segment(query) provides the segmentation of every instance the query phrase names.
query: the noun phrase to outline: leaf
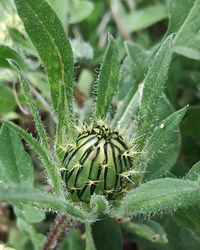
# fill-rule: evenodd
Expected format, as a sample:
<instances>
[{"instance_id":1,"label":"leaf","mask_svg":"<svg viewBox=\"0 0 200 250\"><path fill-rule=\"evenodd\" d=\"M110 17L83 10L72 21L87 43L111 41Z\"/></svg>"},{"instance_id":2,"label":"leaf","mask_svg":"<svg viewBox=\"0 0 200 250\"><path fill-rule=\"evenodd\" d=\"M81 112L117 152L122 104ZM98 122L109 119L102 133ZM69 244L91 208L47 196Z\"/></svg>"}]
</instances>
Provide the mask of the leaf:
<instances>
[{"instance_id":1,"label":"leaf","mask_svg":"<svg viewBox=\"0 0 200 250\"><path fill-rule=\"evenodd\" d=\"M32 149L39 157L47 171L48 176L50 177L51 183L54 189L55 193L60 194L62 193L62 182L59 171L55 167L52 162L52 161L46 153L46 152L40 144L33 138L31 134L28 133L24 130L18 126L11 122L2 121L8 127L12 129L22 138L27 142Z\"/></svg>"},{"instance_id":2,"label":"leaf","mask_svg":"<svg viewBox=\"0 0 200 250\"><path fill-rule=\"evenodd\" d=\"M188 109L187 116L186 116L182 127L182 131L183 131L185 136L192 138L195 140L199 140L200 138L200 119L199 121L200 115L200 107L196 105L197 106L192 106Z\"/></svg>"},{"instance_id":3,"label":"leaf","mask_svg":"<svg viewBox=\"0 0 200 250\"><path fill-rule=\"evenodd\" d=\"M122 234L118 223L113 219L107 216L105 216L98 221L93 224L92 229L93 237L95 245L97 250L122 250Z\"/></svg>"},{"instance_id":4,"label":"leaf","mask_svg":"<svg viewBox=\"0 0 200 250\"><path fill-rule=\"evenodd\" d=\"M0 82L0 115L3 115L15 110L16 106L17 106L16 103L14 96L10 88L8 87L4 84Z\"/></svg>"},{"instance_id":5,"label":"leaf","mask_svg":"<svg viewBox=\"0 0 200 250\"><path fill-rule=\"evenodd\" d=\"M178 250L176 249L187 250L191 249L194 250L198 250L199 248L199 241L196 240L192 235L190 231L184 229L177 225L174 220L170 217L167 218L166 222L163 223L165 228L165 230L168 236L169 241L167 246L159 247L159 250Z\"/></svg>"},{"instance_id":6,"label":"leaf","mask_svg":"<svg viewBox=\"0 0 200 250\"><path fill-rule=\"evenodd\" d=\"M190 206L194 206L200 203L200 194L199 190L200 186L196 183L188 180L177 179L173 178L166 178L162 179L159 179L148 182L138 187L134 190L130 192L122 199L120 208L119 209L119 213L122 214L134 216L141 215L147 215L162 212L172 212L179 208L186 208Z\"/></svg>"},{"instance_id":7,"label":"leaf","mask_svg":"<svg viewBox=\"0 0 200 250\"><path fill-rule=\"evenodd\" d=\"M57 111L58 100L59 92L59 88L58 84L62 81L66 84L66 95L70 108L72 104L72 93L73 71L73 57L71 47L61 22L52 9L44 0L34 0L36 1L29 0L25 1L21 0L15 0L16 7L19 15L23 22L24 22L25 28L33 44L37 50L47 73L50 85L51 92L51 96L54 109Z\"/></svg>"},{"instance_id":8,"label":"leaf","mask_svg":"<svg viewBox=\"0 0 200 250\"><path fill-rule=\"evenodd\" d=\"M144 86L142 99L141 104L139 108L138 119L138 126L137 137L140 137L140 144L142 145L152 129L154 125L155 119L155 112L157 105L159 101L162 96L165 82L166 82L167 76L168 71L171 59L171 43L174 35L171 35L165 40L156 54L151 65L146 77L144 81Z\"/></svg>"},{"instance_id":9,"label":"leaf","mask_svg":"<svg viewBox=\"0 0 200 250\"><path fill-rule=\"evenodd\" d=\"M129 221L122 224L122 227L126 234L127 232L129 236L133 236L135 235L139 237L139 238L143 238L149 241L154 243L165 244L168 242L166 233L165 232L162 226L156 222L151 220L146 220L148 221L143 221L135 222Z\"/></svg>"},{"instance_id":10,"label":"leaf","mask_svg":"<svg viewBox=\"0 0 200 250\"><path fill-rule=\"evenodd\" d=\"M63 130L65 123L64 125L65 120L65 116L63 115L65 111L65 94L64 96L65 91L65 87L63 83L60 83L59 88L59 94L58 111L58 116L56 128L56 135L55 146L58 159L60 158L61 162L63 159L63 151L61 148L61 147L63 144L64 128Z\"/></svg>"},{"instance_id":11,"label":"leaf","mask_svg":"<svg viewBox=\"0 0 200 250\"><path fill-rule=\"evenodd\" d=\"M192 167L186 175L185 178L189 179L193 181L197 181L198 183L200 176L200 161L198 162L194 165Z\"/></svg>"},{"instance_id":12,"label":"leaf","mask_svg":"<svg viewBox=\"0 0 200 250\"><path fill-rule=\"evenodd\" d=\"M35 102L32 94L30 89L28 81L26 80L21 70L17 64L16 63L16 62L10 59L9 58L9 62L12 67L18 72L20 84L22 85L26 100L26 101L33 116L35 124L40 140L41 144L47 151L47 153L50 153L50 147L48 142L48 138L46 132L46 131L40 117L39 112L37 108L36 102Z\"/></svg>"},{"instance_id":13,"label":"leaf","mask_svg":"<svg viewBox=\"0 0 200 250\"><path fill-rule=\"evenodd\" d=\"M27 188L33 185L34 177L33 167L31 159L27 152L25 150L17 134L12 130L5 126L3 126L0 131L0 142L1 140L0 147L0 177L1 181L13 183L22 183L27 186Z\"/></svg>"},{"instance_id":14,"label":"leaf","mask_svg":"<svg viewBox=\"0 0 200 250\"><path fill-rule=\"evenodd\" d=\"M86 248L84 249L89 250L96 250L96 248L94 244L94 242L91 231L91 226L88 224L85 225L86 231Z\"/></svg>"},{"instance_id":15,"label":"leaf","mask_svg":"<svg viewBox=\"0 0 200 250\"><path fill-rule=\"evenodd\" d=\"M26 206L25 204L23 207L18 205L19 206L15 206L15 214L22 219L28 223L32 224L34 223L38 223L44 220L45 219L45 215L44 211L38 209L34 207L30 207L30 205Z\"/></svg>"},{"instance_id":16,"label":"leaf","mask_svg":"<svg viewBox=\"0 0 200 250\"><path fill-rule=\"evenodd\" d=\"M20 140L17 134L13 130L3 126L0 132L0 142L1 140L0 149L0 178L1 182L10 183L20 183L24 185L28 189L33 187L34 177L33 166L30 157L24 149L23 145ZM19 219L20 218L29 223L40 222L44 219L44 213L33 207L28 207L25 205L14 203L13 202L15 213ZM33 227L30 224L29 227Z\"/></svg>"},{"instance_id":17,"label":"leaf","mask_svg":"<svg viewBox=\"0 0 200 250\"><path fill-rule=\"evenodd\" d=\"M108 47L107 48L104 56L103 63L100 69L100 72L99 77L97 82L98 86L98 91L96 105L96 116L100 118L105 118L107 112L109 108L114 94L117 89L118 84L119 68L120 64L119 63L119 54L117 46L115 41L112 36L109 35Z\"/></svg>"},{"instance_id":18,"label":"leaf","mask_svg":"<svg viewBox=\"0 0 200 250\"><path fill-rule=\"evenodd\" d=\"M61 243L60 250L85 250L84 242L83 241L81 237L82 237L82 234L80 230L78 229L74 229L70 230L67 236L68 237L65 237L64 241Z\"/></svg>"},{"instance_id":19,"label":"leaf","mask_svg":"<svg viewBox=\"0 0 200 250\"><path fill-rule=\"evenodd\" d=\"M151 57L155 50L147 51L143 50L141 47L135 44L129 42L125 44L125 47L128 55L125 59L122 65L120 72L118 91L117 98L118 96L118 107L116 113L112 122L114 127L124 128L124 126L128 127L131 120L133 120L135 114L138 109L138 106L140 101L140 97L142 86L138 88L139 83L143 81L145 74L148 69ZM125 121L128 117L128 122ZM129 89L128 94L127 89Z\"/></svg>"},{"instance_id":20,"label":"leaf","mask_svg":"<svg viewBox=\"0 0 200 250\"><path fill-rule=\"evenodd\" d=\"M181 121L187 110L187 107L175 112L169 116L161 122L155 127L147 141L147 143L143 150L144 150L142 157L142 162L146 162L147 164L145 168L146 173L144 178L148 178L152 179L153 178L160 177L164 172L169 170L175 162L177 158L178 154L178 150L180 145L180 136L178 126Z\"/></svg>"},{"instance_id":21,"label":"leaf","mask_svg":"<svg viewBox=\"0 0 200 250\"><path fill-rule=\"evenodd\" d=\"M181 209L177 210L175 214L174 213L174 218L178 225L184 228L191 230L198 240L200 240L200 221L199 206L195 206L197 207L189 207L189 209Z\"/></svg>"},{"instance_id":22,"label":"leaf","mask_svg":"<svg viewBox=\"0 0 200 250\"><path fill-rule=\"evenodd\" d=\"M200 37L199 33L200 25L199 20L200 2L199 0L195 0L189 1L183 0L180 7L180 2L177 0L170 0L169 3L169 19L170 19L169 23L168 34L171 32L177 32L177 34L174 40L173 47L173 51L184 56L195 59L200 59L200 52L199 37Z\"/></svg>"},{"instance_id":23,"label":"leaf","mask_svg":"<svg viewBox=\"0 0 200 250\"><path fill-rule=\"evenodd\" d=\"M20 51L25 51L25 52L37 57L38 56L30 40L26 37L24 37L24 33L23 35L18 29L12 27L8 27L8 32L10 37L17 48L19 48ZM12 59L16 61L16 59L12 58Z\"/></svg>"},{"instance_id":24,"label":"leaf","mask_svg":"<svg viewBox=\"0 0 200 250\"><path fill-rule=\"evenodd\" d=\"M19 217L17 219L17 225L21 232L22 231L23 231L29 234L31 240L35 250L41 249L42 244L45 238L45 236L40 233L37 233L35 229L32 225L29 224L24 220Z\"/></svg>"},{"instance_id":25,"label":"leaf","mask_svg":"<svg viewBox=\"0 0 200 250\"><path fill-rule=\"evenodd\" d=\"M46 193L34 188L28 188L27 190L27 187L22 185L9 185L4 183L0 183L1 196L0 197L0 202L19 202L36 207L41 209L52 210L53 212L57 212L66 213L78 220L85 222L92 222L94 219L91 215L80 208L74 205L74 203L71 203L67 201L63 198Z\"/></svg>"},{"instance_id":26,"label":"leaf","mask_svg":"<svg viewBox=\"0 0 200 250\"><path fill-rule=\"evenodd\" d=\"M71 40L71 44L75 60L75 62L82 60L92 60L94 56L94 52L93 49L90 44L86 42L81 39L76 38Z\"/></svg>"},{"instance_id":27,"label":"leaf","mask_svg":"<svg viewBox=\"0 0 200 250\"><path fill-rule=\"evenodd\" d=\"M161 4L157 4L155 5L151 5L141 9L134 11L129 14L126 14L122 15L122 20L128 32L135 32L146 28L162 20L167 18L167 8L165 5Z\"/></svg>"},{"instance_id":28,"label":"leaf","mask_svg":"<svg viewBox=\"0 0 200 250\"><path fill-rule=\"evenodd\" d=\"M67 26L68 16L70 2L66 0L61 0L57 1L53 0L47 0L47 1L49 4L54 10L62 22L63 26L65 27Z\"/></svg>"},{"instance_id":29,"label":"leaf","mask_svg":"<svg viewBox=\"0 0 200 250\"><path fill-rule=\"evenodd\" d=\"M82 1L78 0L79 1L75 1L71 2L71 6L69 14L69 23L74 24L72 23L77 23L83 20L89 16L92 12L94 9L94 4L92 2L83 0Z\"/></svg>"},{"instance_id":30,"label":"leaf","mask_svg":"<svg viewBox=\"0 0 200 250\"><path fill-rule=\"evenodd\" d=\"M143 87L143 84L142 84L138 86L138 90L136 91L132 88L127 95L124 100L122 105L117 111L113 120L113 126L114 126L118 129L122 128L127 130L132 120L133 122L134 118L134 117L138 110L141 99ZM134 91L135 93L133 96L133 93ZM131 97L132 95L132 99Z\"/></svg>"},{"instance_id":31,"label":"leaf","mask_svg":"<svg viewBox=\"0 0 200 250\"><path fill-rule=\"evenodd\" d=\"M16 61L20 66L21 68L26 69L27 69L27 66L23 58L14 50L9 47L4 45L0 45L0 67L3 68L10 68L10 66L8 62L7 63L7 59L12 59Z\"/></svg>"}]
</instances>

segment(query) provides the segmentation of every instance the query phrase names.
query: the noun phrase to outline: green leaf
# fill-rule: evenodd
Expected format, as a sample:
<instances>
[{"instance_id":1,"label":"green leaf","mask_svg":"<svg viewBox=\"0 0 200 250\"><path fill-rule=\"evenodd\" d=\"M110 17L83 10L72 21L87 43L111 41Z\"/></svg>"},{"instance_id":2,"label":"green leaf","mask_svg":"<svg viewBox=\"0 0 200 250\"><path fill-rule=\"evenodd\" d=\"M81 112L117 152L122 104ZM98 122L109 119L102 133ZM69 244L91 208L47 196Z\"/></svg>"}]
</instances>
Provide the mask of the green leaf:
<instances>
[{"instance_id":1,"label":"green leaf","mask_svg":"<svg viewBox=\"0 0 200 250\"><path fill-rule=\"evenodd\" d=\"M139 238L143 238L149 241L154 243L165 244L168 242L166 233L165 233L164 229L161 225L154 221L150 220L146 221L142 221L136 222L129 221L122 224L122 227L125 232L129 234L129 236L135 235L139 237Z\"/></svg>"},{"instance_id":2,"label":"green leaf","mask_svg":"<svg viewBox=\"0 0 200 250\"><path fill-rule=\"evenodd\" d=\"M38 223L44 220L45 219L45 215L44 211L38 209L34 207L30 207L30 205L26 206L27 205L23 205L23 207L18 205L19 206L15 206L15 212L17 216L18 217L23 218L26 222L31 224L34 223Z\"/></svg>"},{"instance_id":3,"label":"green leaf","mask_svg":"<svg viewBox=\"0 0 200 250\"><path fill-rule=\"evenodd\" d=\"M24 33L23 35L18 29L12 27L8 27L8 31L9 35L16 47L23 51L24 51L31 54L32 55L37 57L38 56L30 40L26 37L24 37ZM12 59L16 61L13 57Z\"/></svg>"},{"instance_id":4,"label":"green leaf","mask_svg":"<svg viewBox=\"0 0 200 250\"><path fill-rule=\"evenodd\" d=\"M90 44L86 42L81 39L76 38L71 40L71 44L74 56L75 62L82 60L92 60L94 56L94 52L93 49Z\"/></svg>"},{"instance_id":5,"label":"green leaf","mask_svg":"<svg viewBox=\"0 0 200 250\"><path fill-rule=\"evenodd\" d=\"M57 1L53 0L47 0L47 1L49 4L54 10L62 22L62 23L65 28L67 26L67 22L69 9L70 1L66 0L61 0Z\"/></svg>"},{"instance_id":6,"label":"green leaf","mask_svg":"<svg viewBox=\"0 0 200 250\"><path fill-rule=\"evenodd\" d=\"M16 101L12 92L11 89L4 84L2 83L0 83L0 115L3 115L10 112L15 110L16 106Z\"/></svg>"},{"instance_id":7,"label":"green leaf","mask_svg":"<svg viewBox=\"0 0 200 250\"><path fill-rule=\"evenodd\" d=\"M16 61L20 66L21 68L26 69L27 69L27 66L23 59L16 51L12 49L7 46L3 45L0 45L0 67L3 68L10 68L10 66L8 62L7 63L7 59L12 59Z\"/></svg>"},{"instance_id":8,"label":"green leaf","mask_svg":"<svg viewBox=\"0 0 200 250\"><path fill-rule=\"evenodd\" d=\"M165 5L161 4L156 4L158 5L153 5L131 12L132 13L122 15L122 20L128 32L135 32L146 28L162 20L167 18L167 8Z\"/></svg>"},{"instance_id":9,"label":"green leaf","mask_svg":"<svg viewBox=\"0 0 200 250\"><path fill-rule=\"evenodd\" d=\"M89 16L92 12L94 9L94 4L92 2L83 0L76 0L72 2L71 3L69 14L69 21L72 25L72 23L77 23L83 20Z\"/></svg>"},{"instance_id":10,"label":"green leaf","mask_svg":"<svg viewBox=\"0 0 200 250\"><path fill-rule=\"evenodd\" d=\"M33 185L34 178L33 167L31 159L27 152L25 150L18 136L15 131L12 130L5 126L3 126L0 131L0 142L1 140L0 147L0 177L1 181L13 183L22 183L28 186L27 187L27 188Z\"/></svg>"},{"instance_id":11,"label":"green leaf","mask_svg":"<svg viewBox=\"0 0 200 250\"><path fill-rule=\"evenodd\" d=\"M73 71L73 57L71 48L70 44L60 20L50 6L43 0L34 0L36 1L29 0L25 1L21 0L15 0L16 7L19 15L23 22L24 22L25 28L33 44L37 50L47 73L50 85L51 92L51 96L54 108L57 112L59 90L59 86L60 80L66 84L66 95L70 109L72 105L72 93Z\"/></svg>"},{"instance_id":12,"label":"green leaf","mask_svg":"<svg viewBox=\"0 0 200 250\"><path fill-rule=\"evenodd\" d=\"M113 126L117 128L117 129L124 128L122 129L127 129L132 121L133 121L134 117L138 110L141 99L143 87L143 84L142 84L138 86L138 90L135 92L134 88L136 87L134 87L130 90L124 100L122 105L117 111L113 120ZM133 96L133 92L134 92L136 93Z\"/></svg>"},{"instance_id":13,"label":"green leaf","mask_svg":"<svg viewBox=\"0 0 200 250\"><path fill-rule=\"evenodd\" d=\"M200 186L196 183L188 180L177 179L173 178L165 178L163 179L159 179L148 182L138 187L134 190L130 192L122 199L121 204L119 211L120 214L124 214L133 216L142 215L147 215L162 212L172 212L179 208L185 208L199 204L200 204L200 195L199 191Z\"/></svg>"},{"instance_id":14,"label":"green leaf","mask_svg":"<svg viewBox=\"0 0 200 250\"><path fill-rule=\"evenodd\" d=\"M90 224L86 224L85 226L86 230L86 248L84 249L89 250L96 250L96 249L93 238L91 230L91 228Z\"/></svg>"},{"instance_id":15,"label":"green leaf","mask_svg":"<svg viewBox=\"0 0 200 250\"><path fill-rule=\"evenodd\" d=\"M122 250L122 234L118 223L113 219L107 216L105 216L100 220L96 222L92 225L92 230L94 242L97 250Z\"/></svg>"},{"instance_id":16,"label":"green leaf","mask_svg":"<svg viewBox=\"0 0 200 250\"><path fill-rule=\"evenodd\" d=\"M144 152L142 156L142 162L146 162L145 172L146 170L145 178L151 179L156 177L160 177L164 172L169 170L175 162L177 158L179 152L178 151L180 144L180 136L178 126L181 121L187 110L187 107L175 112L159 123L152 132L149 138L148 138L146 146L144 148Z\"/></svg>"},{"instance_id":17,"label":"green leaf","mask_svg":"<svg viewBox=\"0 0 200 250\"><path fill-rule=\"evenodd\" d=\"M35 229L32 225L29 224L24 220L19 217L17 219L17 225L20 230L20 231L24 231L25 232L29 234L27 235L29 235L32 242L35 250L41 249L42 244L45 238L45 236L40 233L37 233Z\"/></svg>"},{"instance_id":18,"label":"green leaf","mask_svg":"<svg viewBox=\"0 0 200 250\"><path fill-rule=\"evenodd\" d=\"M0 197L0 202L20 202L29 205L37 207L37 208L51 210L55 212L67 213L68 214L74 218L81 221L87 222L91 222L95 219L90 214L82 210L82 209L67 201L63 198L46 193L34 188L27 188L26 186L20 185L9 185L4 183L0 183L1 196Z\"/></svg>"},{"instance_id":19,"label":"green leaf","mask_svg":"<svg viewBox=\"0 0 200 250\"><path fill-rule=\"evenodd\" d=\"M169 23L168 34L172 32L177 32L177 34L174 40L173 47L173 51L180 54L190 58L196 59L200 59L199 33L200 25L199 20L200 2L199 0L195 0L191 1L183 0L181 4L181 6L179 0L170 0L169 3L169 19L170 19Z\"/></svg>"},{"instance_id":20,"label":"green leaf","mask_svg":"<svg viewBox=\"0 0 200 250\"><path fill-rule=\"evenodd\" d=\"M9 59L9 62L12 67L17 71L19 76L19 80L22 86L23 86L23 90L25 95L26 101L33 116L36 128L41 142L41 145L46 149L49 154L50 152L50 147L48 142L48 138L46 132L46 131L40 117L39 112L37 108L36 102L35 102L29 86L29 84L25 78L21 70L15 61Z\"/></svg>"},{"instance_id":21,"label":"green leaf","mask_svg":"<svg viewBox=\"0 0 200 250\"><path fill-rule=\"evenodd\" d=\"M159 101L162 96L165 82L166 82L167 76L168 71L171 59L171 45L174 35L170 35L164 42L161 46L154 58L150 68L144 81L144 86L142 99L138 115L138 128L137 135L140 139L141 146L147 137L148 138L150 132L153 128L155 120L155 112L157 105Z\"/></svg>"},{"instance_id":22,"label":"green leaf","mask_svg":"<svg viewBox=\"0 0 200 250\"><path fill-rule=\"evenodd\" d=\"M194 250L198 250L199 248L199 241L195 239L190 231L184 229L177 225L174 220L170 217L169 216L164 224L165 230L168 236L169 241L168 245L163 247L164 248L159 247L159 249L164 250L178 250L176 249L187 250L191 249Z\"/></svg>"},{"instance_id":23,"label":"green leaf","mask_svg":"<svg viewBox=\"0 0 200 250\"><path fill-rule=\"evenodd\" d=\"M189 171L185 176L185 178L189 179L193 181L199 181L200 175L200 161L198 162L194 165L192 167Z\"/></svg>"},{"instance_id":24,"label":"green leaf","mask_svg":"<svg viewBox=\"0 0 200 250\"><path fill-rule=\"evenodd\" d=\"M101 65L99 77L97 82L98 86L98 90L96 106L96 116L100 118L105 118L107 112L109 108L114 94L117 89L118 84L119 68L119 54L117 46L115 41L112 36L109 35L109 41L108 46L105 53L102 66Z\"/></svg>"},{"instance_id":25,"label":"green leaf","mask_svg":"<svg viewBox=\"0 0 200 250\"><path fill-rule=\"evenodd\" d=\"M65 91L65 87L63 83L61 81L59 88L59 94L58 111L58 117L56 129L56 136L55 145L57 156L62 162L63 158L63 151L61 148L61 147L63 144L63 140L65 124L64 125L65 119L65 115L62 114L65 114L65 94L64 96Z\"/></svg>"},{"instance_id":26,"label":"green leaf","mask_svg":"<svg viewBox=\"0 0 200 250\"><path fill-rule=\"evenodd\" d=\"M82 234L80 230L78 229L73 229L71 230L70 230L67 236L64 240L62 244L61 242L60 250L85 250L84 242L83 241L81 237L82 237Z\"/></svg>"},{"instance_id":27,"label":"green leaf","mask_svg":"<svg viewBox=\"0 0 200 250\"><path fill-rule=\"evenodd\" d=\"M11 122L2 121L8 127L12 129L22 138L27 142L32 149L39 157L47 171L48 176L50 177L51 183L54 189L55 193L60 194L62 193L62 182L59 171L58 170L53 164L52 159L51 161L50 156L47 155L45 150L43 148L39 143L39 142L34 139L31 134L28 133L24 130L18 126Z\"/></svg>"},{"instance_id":28,"label":"green leaf","mask_svg":"<svg viewBox=\"0 0 200 250\"><path fill-rule=\"evenodd\" d=\"M113 120L113 126L116 127L123 128L124 124L127 128L130 122L133 118L135 114L138 109L139 102L138 101L139 94L141 91L141 87L137 92L138 84L142 82L145 76L146 71L148 70L150 59L155 50L150 51L146 51L136 44L129 43L125 43L126 50L128 55L125 59L122 65L120 72L118 91L117 98L118 96L118 108ZM125 121L128 117L128 122ZM127 89L129 90L127 94Z\"/></svg>"},{"instance_id":29,"label":"green leaf","mask_svg":"<svg viewBox=\"0 0 200 250\"><path fill-rule=\"evenodd\" d=\"M191 230L196 237L197 238L200 240L200 219L199 206L195 207L189 207L189 209L181 209L177 210L175 214L174 213L174 218L178 225L184 228Z\"/></svg>"}]
</instances>

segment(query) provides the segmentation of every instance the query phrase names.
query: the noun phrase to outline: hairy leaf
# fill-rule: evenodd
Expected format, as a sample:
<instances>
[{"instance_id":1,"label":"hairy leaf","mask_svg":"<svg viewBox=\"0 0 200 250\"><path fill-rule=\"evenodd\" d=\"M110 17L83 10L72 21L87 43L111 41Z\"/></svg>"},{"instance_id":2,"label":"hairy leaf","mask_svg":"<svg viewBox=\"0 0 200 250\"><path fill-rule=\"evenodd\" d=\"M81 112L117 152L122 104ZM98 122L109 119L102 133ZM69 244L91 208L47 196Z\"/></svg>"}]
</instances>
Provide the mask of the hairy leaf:
<instances>
[{"instance_id":1,"label":"hairy leaf","mask_svg":"<svg viewBox=\"0 0 200 250\"><path fill-rule=\"evenodd\" d=\"M74 203L67 202L64 198L60 198L57 196L52 195L33 188L27 188L26 186L20 185L9 185L4 183L0 183L1 196L0 197L0 202L19 202L29 205L27 204L34 206L38 208L50 210L57 212L66 213L78 220L87 222L91 222L93 219L90 214L89 214L73 204Z\"/></svg>"},{"instance_id":2,"label":"hairy leaf","mask_svg":"<svg viewBox=\"0 0 200 250\"><path fill-rule=\"evenodd\" d=\"M187 110L187 107L175 112L162 121L153 131L147 141L147 143L144 148L144 152L142 156L142 161L146 163L145 172L146 170L145 178L149 178L151 179L156 177L160 177L164 172L169 170L172 166L172 163L176 161L178 154L178 149L180 145L179 134L179 130L178 126L181 121ZM175 138L179 140L174 141ZM161 158L161 160L158 159Z\"/></svg>"},{"instance_id":3,"label":"hairy leaf","mask_svg":"<svg viewBox=\"0 0 200 250\"><path fill-rule=\"evenodd\" d=\"M53 164L51 160L44 149L43 148L39 143L39 142L34 139L31 134L28 133L24 130L18 126L11 122L2 121L8 127L12 129L22 138L26 141L33 150L39 157L47 171L47 173L50 178L52 185L54 188L55 193L59 194L62 193L62 181L60 175L60 174L56 168Z\"/></svg>"},{"instance_id":4,"label":"hairy leaf","mask_svg":"<svg viewBox=\"0 0 200 250\"><path fill-rule=\"evenodd\" d=\"M137 134L140 138L140 144L142 145L144 141L148 136L153 127L155 120L155 111L158 103L161 97L162 97L164 85L166 80L170 62L171 60L171 46L172 40L174 35L170 35L164 42L161 46L154 58L150 68L144 81L144 85L143 94L138 116L138 130Z\"/></svg>"},{"instance_id":5,"label":"hairy leaf","mask_svg":"<svg viewBox=\"0 0 200 250\"><path fill-rule=\"evenodd\" d=\"M33 44L37 50L46 70L48 77L50 85L51 92L51 96L54 108L57 112L59 91L59 86L60 80L66 84L66 95L70 108L72 103L72 92L73 70L73 59L72 52L70 44L60 20L52 9L45 0L29 0L25 1L21 0L15 0L16 7L19 15L23 22L24 22L25 28Z\"/></svg>"},{"instance_id":6,"label":"hairy leaf","mask_svg":"<svg viewBox=\"0 0 200 250\"><path fill-rule=\"evenodd\" d=\"M40 117L39 112L37 108L36 102L35 102L32 94L30 89L28 81L26 80L21 70L15 61L9 59L9 62L12 67L17 71L19 76L19 80L23 88L26 100L30 110L33 116L36 127L42 146L46 149L48 153L50 153L48 139L46 132L46 131Z\"/></svg>"},{"instance_id":7,"label":"hairy leaf","mask_svg":"<svg viewBox=\"0 0 200 250\"><path fill-rule=\"evenodd\" d=\"M100 118L105 118L107 112L109 108L114 94L117 89L118 84L119 68L119 54L117 46L115 41L113 37L109 36L109 43L106 51L104 56L103 63L100 69L100 72L99 77L97 82L98 86L98 90L96 108L96 116Z\"/></svg>"},{"instance_id":8,"label":"hairy leaf","mask_svg":"<svg viewBox=\"0 0 200 250\"><path fill-rule=\"evenodd\" d=\"M157 213L162 212L172 212L179 208L185 208L199 204L200 204L200 187L197 183L187 180L178 179L172 178L166 178L162 179L159 179L148 182L138 187L134 190L129 193L123 198L121 202L121 206L118 213L134 216L139 215L145 215Z\"/></svg>"},{"instance_id":9,"label":"hairy leaf","mask_svg":"<svg viewBox=\"0 0 200 250\"><path fill-rule=\"evenodd\" d=\"M192 167L186 175L185 178L189 179L193 181L199 181L200 179L200 161L198 162L194 165Z\"/></svg>"}]
</instances>

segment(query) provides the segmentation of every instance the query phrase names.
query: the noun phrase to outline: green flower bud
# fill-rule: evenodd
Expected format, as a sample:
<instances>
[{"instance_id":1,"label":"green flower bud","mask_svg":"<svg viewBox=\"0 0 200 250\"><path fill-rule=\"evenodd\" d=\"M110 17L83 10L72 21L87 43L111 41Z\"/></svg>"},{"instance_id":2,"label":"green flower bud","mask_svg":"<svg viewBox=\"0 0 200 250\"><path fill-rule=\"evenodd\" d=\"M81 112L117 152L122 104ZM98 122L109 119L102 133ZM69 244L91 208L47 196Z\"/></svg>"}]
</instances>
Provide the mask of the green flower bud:
<instances>
[{"instance_id":1,"label":"green flower bud","mask_svg":"<svg viewBox=\"0 0 200 250\"><path fill-rule=\"evenodd\" d=\"M63 176L66 186L68 190L76 200L80 200L88 203L92 194L103 194L109 199L110 199L121 193L127 183L126 172L130 170L132 163L131 157L128 154L128 147L119 133L112 130L107 124L101 124L94 128L90 129L84 129L82 133L80 133L77 139L75 147L70 149L66 154L63 161L65 168Z\"/></svg>"}]
</instances>

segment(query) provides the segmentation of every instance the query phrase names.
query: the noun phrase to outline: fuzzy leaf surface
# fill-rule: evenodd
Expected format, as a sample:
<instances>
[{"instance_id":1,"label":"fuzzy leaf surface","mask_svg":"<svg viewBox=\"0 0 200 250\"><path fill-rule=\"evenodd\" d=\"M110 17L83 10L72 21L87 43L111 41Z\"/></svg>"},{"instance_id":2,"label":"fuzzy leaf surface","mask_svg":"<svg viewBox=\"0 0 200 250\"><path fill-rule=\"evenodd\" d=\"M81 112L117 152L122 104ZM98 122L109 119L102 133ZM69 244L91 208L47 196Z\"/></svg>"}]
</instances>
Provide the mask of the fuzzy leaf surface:
<instances>
[{"instance_id":1,"label":"fuzzy leaf surface","mask_svg":"<svg viewBox=\"0 0 200 250\"><path fill-rule=\"evenodd\" d=\"M46 1L42 0L29 0L25 1L21 0L15 0L16 7L19 15L23 22L24 22L25 28L33 44L37 50L40 57L47 73L49 81L53 106L57 112L58 99L59 93L59 87L58 85L60 81L65 82L66 86L66 96L70 106L72 101L72 92L73 70L73 59L72 50L70 45L69 40L59 19L53 10Z\"/></svg>"},{"instance_id":2,"label":"fuzzy leaf surface","mask_svg":"<svg viewBox=\"0 0 200 250\"><path fill-rule=\"evenodd\" d=\"M0 202L19 202L36 207L42 209L51 210L55 212L67 213L68 214L76 219L80 220L81 221L90 221L90 223L93 219L91 215L86 212L85 212L78 207L76 206L72 203L68 202L63 198L46 193L34 188L28 188L27 190L27 187L22 185L9 185L4 183L0 183L1 196L0 197Z\"/></svg>"},{"instance_id":3,"label":"fuzzy leaf surface","mask_svg":"<svg viewBox=\"0 0 200 250\"><path fill-rule=\"evenodd\" d=\"M200 187L198 184L188 180L179 179L171 178L165 178L163 179L159 179L148 182L138 187L134 190L129 193L123 198L121 202L121 206L119 210L120 213L133 216L141 215L145 215L157 213L162 212L170 212L174 211L179 208L185 208L196 205L200 204Z\"/></svg>"},{"instance_id":4,"label":"fuzzy leaf surface","mask_svg":"<svg viewBox=\"0 0 200 250\"><path fill-rule=\"evenodd\" d=\"M165 40L157 52L148 71L147 75L144 81L144 85L143 94L140 107L139 106L138 121L138 128L139 128L137 133L138 137L141 137L140 144L142 145L145 140L148 136L154 125L155 119L155 112L157 105L159 101L162 96L165 82L166 82L167 76L168 71L171 59L171 45L173 38L173 34Z\"/></svg>"},{"instance_id":5,"label":"fuzzy leaf surface","mask_svg":"<svg viewBox=\"0 0 200 250\"><path fill-rule=\"evenodd\" d=\"M109 41L108 46L105 53L102 65L100 69L100 72L99 77L97 82L98 86L98 90L96 106L96 116L100 118L105 118L107 112L110 106L113 96L117 90L119 73L119 54L117 46L115 41L113 37L109 35Z\"/></svg>"},{"instance_id":6,"label":"fuzzy leaf surface","mask_svg":"<svg viewBox=\"0 0 200 250\"><path fill-rule=\"evenodd\" d=\"M62 182L59 171L56 168L53 164L52 161L46 153L46 152L43 148L39 143L39 142L34 139L31 134L30 134L18 126L11 122L2 121L8 127L12 129L22 138L27 142L34 152L38 155L40 159L47 171L47 173L50 178L52 185L54 188L55 193L62 193L62 187L61 189Z\"/></svg>"},{"instance_id":7,"label":"fuzzy leaf surface","mask_svg":"<svg viewBox=\"0 0 200 250\"><path fill-rule=\"evenodd\" d=\"M184 108L175 112L162 121L153 131L144 148L144 155L141 157L145 157L147 164L145 168L146 173L144 178L150 178L148 179L156 178L160 177L164 172L169 170L175 162L179 153L180 139L179 129L178 126L186 112L187 108Z\"/></svg>"},{"instance_id":8,"label":"fuzzy leaf surface","mask_svg":"<svg viewBox=\"0 0 200 250\"><path fill-rule=\"evenodd\" d=\"M199 181L200 175L200 161L198 162L194 165L192 167L186 175L185 178L189 179L193 181Z\"/></svg>"}]
</instances>

